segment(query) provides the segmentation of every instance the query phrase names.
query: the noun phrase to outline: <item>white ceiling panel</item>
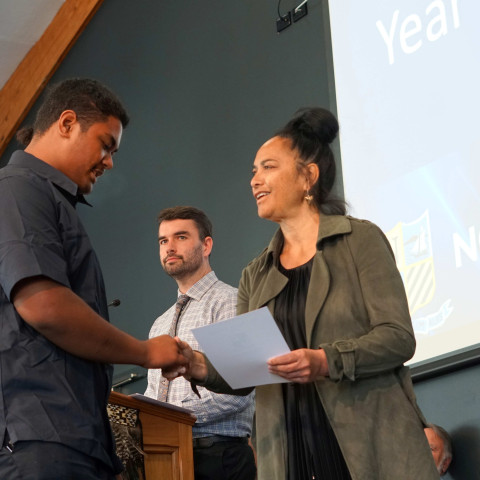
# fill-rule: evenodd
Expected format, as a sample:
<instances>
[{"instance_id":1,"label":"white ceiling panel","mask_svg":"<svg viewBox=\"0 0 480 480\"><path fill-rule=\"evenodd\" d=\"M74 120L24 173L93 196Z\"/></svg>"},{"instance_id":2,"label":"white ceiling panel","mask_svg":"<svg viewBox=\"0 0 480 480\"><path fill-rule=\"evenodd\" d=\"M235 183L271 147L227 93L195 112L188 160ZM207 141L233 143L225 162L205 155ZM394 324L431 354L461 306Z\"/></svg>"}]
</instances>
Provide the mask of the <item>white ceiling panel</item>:
<instances>
[{"instance_id":1,"label":"white ceiling panel","mask_svg":"<svg viewBox=\"0 0 480 480\"><path fill-rule=\"evenodd\" d=\"M60 8L65 0L0 0L0 89L2 88L33 45L37 42Z\"/></svg>"}]
</instances>

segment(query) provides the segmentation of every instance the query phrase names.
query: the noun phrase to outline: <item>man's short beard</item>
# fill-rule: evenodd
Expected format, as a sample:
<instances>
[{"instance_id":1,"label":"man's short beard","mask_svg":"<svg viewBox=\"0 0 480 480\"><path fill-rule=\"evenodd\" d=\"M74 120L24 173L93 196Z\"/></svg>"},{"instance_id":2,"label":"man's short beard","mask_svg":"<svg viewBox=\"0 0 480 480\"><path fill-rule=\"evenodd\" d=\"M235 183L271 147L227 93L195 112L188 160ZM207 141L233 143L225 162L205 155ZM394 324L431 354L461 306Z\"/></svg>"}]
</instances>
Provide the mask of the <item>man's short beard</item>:
<instances>
[{"instance_id":1,"label":"man's short beard","mask_svg":"<svg viewBox=\"0 0 480 480\"><path fill-rule=\"evenodd\" d=\"M183 278L184 276L188 275L194 271L196 269L192 269L192 265L190 263L186 263L182 260L182 264L173 265L175 266L164 265L164 269L167 274L173 278Z\"/></svg>"},{"instance_id":2,"label":"man's short beard","mask_svg":"<svg viewBox=\"0 0 480 480\"><path fill-rule=\"evenodd\" d=\"M203 262L202 249L201 245L192 251L189 259L185 260L184 256L181 256L180 262L175 265L170 265L164 262L163 263L163 267L166 273L173 278L177 279L181 279L191 274L196 272L201 266Z\"/></svg>"}]
</instances>

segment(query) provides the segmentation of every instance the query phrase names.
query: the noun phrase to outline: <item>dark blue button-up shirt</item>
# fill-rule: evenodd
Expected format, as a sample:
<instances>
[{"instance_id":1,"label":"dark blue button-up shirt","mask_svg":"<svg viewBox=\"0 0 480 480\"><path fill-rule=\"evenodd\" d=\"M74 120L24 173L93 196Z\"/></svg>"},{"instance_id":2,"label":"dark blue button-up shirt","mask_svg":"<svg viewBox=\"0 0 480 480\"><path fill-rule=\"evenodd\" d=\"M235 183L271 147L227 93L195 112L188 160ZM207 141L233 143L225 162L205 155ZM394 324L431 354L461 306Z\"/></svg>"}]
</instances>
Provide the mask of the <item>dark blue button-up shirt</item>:
<instances>
[{"instance_id":1,"label":"dark blue button-up shirt","mask_svg":"<svg viewBox=\"0 0 480 480\"><path fill-rule=\"evenodd\" d=\"M8 165L0 170L0 437L1 441L7 429L11 443L23 440L40 440L63 443L118 468L118 461L115 456L106 408L111 386L112 367L76 357L53 344L24 321L17 313L11 301L11 293L14 286L23 279L39 275L47 277L69 288L108 321L108 315L104 284L100 267L85 230L74 207L78 201L86 203L77 193L78 186L57 169L22 151L16 151Z\"/></svg>"}]
</instances>

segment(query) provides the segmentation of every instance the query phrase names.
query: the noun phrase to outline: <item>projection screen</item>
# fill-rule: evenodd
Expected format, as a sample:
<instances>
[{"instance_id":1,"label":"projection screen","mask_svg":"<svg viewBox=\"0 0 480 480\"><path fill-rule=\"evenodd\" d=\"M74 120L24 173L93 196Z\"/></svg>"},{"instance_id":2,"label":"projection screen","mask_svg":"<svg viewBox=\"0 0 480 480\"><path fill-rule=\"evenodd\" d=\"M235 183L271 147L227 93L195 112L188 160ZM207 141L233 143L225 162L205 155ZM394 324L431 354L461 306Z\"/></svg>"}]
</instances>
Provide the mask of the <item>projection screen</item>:
<instances>
[{"instance_id":1,"label":"projection screen","mask_svg":"<svg viewBox=\"0 0 480 480\"><path fill-rule=\"evenodd\" d=\"M337 108L340 125L340 142L345 193L351 215L370 220L379 225L389 238L405 285L417 341L417 351L411 363L415 364L454 352L477 348L480 343L480 258L480 140L478 115L480 111L480 2L472 0L333 0L329 2Z\"/></svg>"}]
</instances>

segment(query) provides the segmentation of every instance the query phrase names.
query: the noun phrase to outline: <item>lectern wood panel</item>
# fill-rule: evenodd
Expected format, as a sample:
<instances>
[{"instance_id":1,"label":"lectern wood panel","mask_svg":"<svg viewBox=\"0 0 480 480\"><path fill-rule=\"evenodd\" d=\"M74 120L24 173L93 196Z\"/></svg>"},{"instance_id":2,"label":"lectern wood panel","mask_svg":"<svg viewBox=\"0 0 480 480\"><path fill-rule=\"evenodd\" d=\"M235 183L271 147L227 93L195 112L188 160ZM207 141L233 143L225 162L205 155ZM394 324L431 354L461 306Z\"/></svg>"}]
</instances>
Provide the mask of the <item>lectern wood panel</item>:
<instances>
[{"instance_id":1,"label":"lectern wood panel","mask_svg":"<svg viewBox=\"0 0 480 480\"><path fill-rule=\"evenodd\" d=\"M146 480L194 480L193 465L192 426L195 422L195 418L188 414L147 403L113 391L110 397L110 403L121 405L139 410L139 417L142 425L143 435L143 448L145 452L145 468Z\"/></svg>"}]
</instances>

